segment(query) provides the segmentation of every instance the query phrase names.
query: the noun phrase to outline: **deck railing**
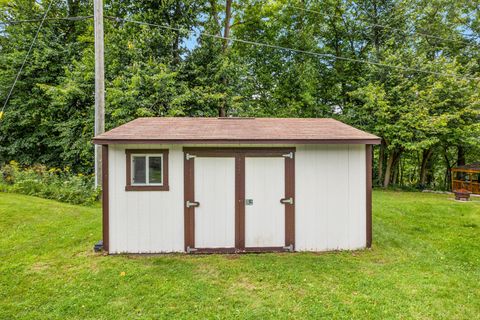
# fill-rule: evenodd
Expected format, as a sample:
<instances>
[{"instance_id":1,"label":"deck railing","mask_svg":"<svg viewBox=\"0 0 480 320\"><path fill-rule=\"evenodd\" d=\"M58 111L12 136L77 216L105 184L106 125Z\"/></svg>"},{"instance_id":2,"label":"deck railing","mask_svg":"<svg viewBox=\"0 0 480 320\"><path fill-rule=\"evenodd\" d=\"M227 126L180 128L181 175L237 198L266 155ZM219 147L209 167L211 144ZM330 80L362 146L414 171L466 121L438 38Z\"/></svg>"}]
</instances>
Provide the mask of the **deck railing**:
<instances>
[{"instance_id":1,"label":"deck railing","mask_svg":"<svg viewBox=\"0 0 480 320\"><path fill-rule=\"evenodd\" d=\"M452 180L452 190L454 190L465 189L475 194L480 194L480 183L478 182L472 181L454 180L456 179Z\"/></svg>"}]
</instances>

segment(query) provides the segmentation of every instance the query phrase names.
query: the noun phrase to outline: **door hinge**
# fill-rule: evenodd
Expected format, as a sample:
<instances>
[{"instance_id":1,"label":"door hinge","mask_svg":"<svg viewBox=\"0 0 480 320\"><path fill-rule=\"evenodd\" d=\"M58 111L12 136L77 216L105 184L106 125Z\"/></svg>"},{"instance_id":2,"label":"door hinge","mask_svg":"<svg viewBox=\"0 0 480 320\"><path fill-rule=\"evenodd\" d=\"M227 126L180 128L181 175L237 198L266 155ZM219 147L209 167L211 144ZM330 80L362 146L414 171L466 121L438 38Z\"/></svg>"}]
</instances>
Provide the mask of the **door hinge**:
<instances>
[{"instance_id":1,"label":"door hinge","mask_svg":"<svg viewBox=\"0 0 480 320\"><path fill-rule=\"evenodd\" d=\"M185 154L185 159L188 160L195 158L196 158L196 156L188 153Z\"/></svg>"},{"instance_id":2,"label":"door hinge","mask_svg":"<svg viewBox=\"0 0 480 320\"><path fill-rule=\"evenodd\" d=\"M188 245L186 251L188 254L191 253L195 252L199 249L193 248L192 248L189 246Z\"/></svg>"},{"instance_id":3,"label":"door hinge","mask_svg":"<svg viewBox=\"0 0 480 320\"><path fill-rule=\"evenodd\" d=\"M289 158L293 159L294 156L293 152L290 152L286 154L281 155L284 156L282 157Z\"/></svg>"},{"instance_id":4,"label":"door hinge","mask_svg":"<svg viewBox=\"0 0 480 320\"><path fill-rule=\"evenodd\" d=\"M293 244L288 245L290 246L286 246L282 248L286 251L292 252L294 251L294 247Z\"/></svg>"},{"instance_id":5,"label":"door hinge","mask_svg":"<svg viewBox=\"0 0 480 320\"><path fill-rule=\"evenodd\" d=\"M200 203L199 202L191 201L186 201L186 206L187 208L194 207L199 207Z\"/></svg>"},{"instance_id":6,"label":"door hinge","mask_svg":"<svg viewBox=\"0 0 480 320\"><path fill-rule=\"evenodd\" d=\"M280 202L283 204L289 204L293 205L294 203L294 201L292 197L288 198L284 198L280 199Z\"/></svg>"}]
</instances>

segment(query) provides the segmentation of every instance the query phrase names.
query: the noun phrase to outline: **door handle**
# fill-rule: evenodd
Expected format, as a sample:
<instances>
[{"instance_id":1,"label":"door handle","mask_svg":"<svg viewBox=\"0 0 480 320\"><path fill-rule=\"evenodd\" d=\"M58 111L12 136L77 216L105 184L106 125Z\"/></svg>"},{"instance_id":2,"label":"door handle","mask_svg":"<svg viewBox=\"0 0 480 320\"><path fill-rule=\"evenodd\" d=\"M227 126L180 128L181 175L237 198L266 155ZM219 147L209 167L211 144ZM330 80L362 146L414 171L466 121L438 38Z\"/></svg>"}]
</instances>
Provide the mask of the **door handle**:
<instances>
[{"instance_id":1,"label":"door handle","mask_svg":"<svg viewBox=\"0 0 480 320\"><path fill-rule=\"evenodd\" d=\"M289 204L293 205L294 203L294 201L292 197L288 198L284 198L280 199L280 203L285 204Z\"/></svg>"},{"instance_id":2,"label":"door handle","mask_svg":"<svg viewBox=\"0 0 480 320\"><path fill-rule=\"evenodd\" d=\"M187 208L194 207L199 207L200 203L198 202L196 202L186 201L186 206Z\"/></svg>"}]
</instances>

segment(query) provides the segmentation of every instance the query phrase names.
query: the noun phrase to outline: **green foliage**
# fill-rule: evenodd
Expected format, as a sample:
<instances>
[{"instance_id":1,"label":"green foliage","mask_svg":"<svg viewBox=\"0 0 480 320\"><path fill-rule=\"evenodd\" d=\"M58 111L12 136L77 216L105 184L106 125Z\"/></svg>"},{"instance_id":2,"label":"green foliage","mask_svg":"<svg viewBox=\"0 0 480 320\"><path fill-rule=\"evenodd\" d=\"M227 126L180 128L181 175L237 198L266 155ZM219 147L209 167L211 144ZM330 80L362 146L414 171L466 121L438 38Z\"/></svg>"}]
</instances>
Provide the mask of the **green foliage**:
<instances>
[{"instance_id":1,"label":"green foliage","mask_svg":"<svg viewBox=\"0 0 480 320\"><path fill-rule=\"evenodd\" d=\"M376 182L381 185L393 184L448 189L449 170L455 163L478 161L480 154L480 96L478 92L479 78L480 35L479 8L471 1L426 0L396 1L361 0L292 2L284 0L266 1L255 0L233 1L231 21L225 21L226 0L146 1L105 1L106 128L110 129L138 117L161 116L201 116L214 117L220 115L266 117L333 117L380 136L384 143L375 152ZM0 116L0 163L16 160L25 166L40 163L54 167L70 166L73 171L91 174L93 165L94 77L93 24L91 19L76 21L49 20L45 24L4 114ZM34 23L5 24L0 31L0 102L4 100L38 25ZM12 0L0 2L0 20L38 19L45 10L48 0ZM92 0L54 2L49 17L92 15ZM226 25L230 26L230 37L329 55L321 57L292 51L225 40L205 35L223 36ZM125 18L175 28L175 30L114 20L107 16ZM384 67L363 63L358 60L394 66ZM415 69L423 69L437 74L419 72Z\"/></svg>"},{"instance_id":2,"label":"green foliage","mask_svg":"<svg viewBox=\"0 0 480 320\"><path fill-rule=\"evenodd\" d=\"M47 169L46 167L41 165L25 168L21 168L16 162L12 161L0 169L0 191L7 192L12 192L35 196L75 204L84 204L89 205L95 203L98 199L100 191L95 189L93 184L94 180L94 176L85 176L81 174L73 174L68 167L64 169L54 168Z\"/></svg>"},{"instance_id":3,"label":"green foliage","mask_svg":"<svg viewBox=\"0 0 480 320\"><path fill-rule=\"evenodd\" d=\"M0 319L278 319L477 319L480 306L480 203L477 199L468 203L457 203L452 196L421 193L381 192L375 190L373 194L373 249L365 250L317 254L305 253L222 255L194 255L172 254L157 256L120 255L104 256L93 252L92 247L101 237L101 208L75 206L18 194L0 194L0 249L2 261L0 265Z\"/></svg>"}]
</instances>

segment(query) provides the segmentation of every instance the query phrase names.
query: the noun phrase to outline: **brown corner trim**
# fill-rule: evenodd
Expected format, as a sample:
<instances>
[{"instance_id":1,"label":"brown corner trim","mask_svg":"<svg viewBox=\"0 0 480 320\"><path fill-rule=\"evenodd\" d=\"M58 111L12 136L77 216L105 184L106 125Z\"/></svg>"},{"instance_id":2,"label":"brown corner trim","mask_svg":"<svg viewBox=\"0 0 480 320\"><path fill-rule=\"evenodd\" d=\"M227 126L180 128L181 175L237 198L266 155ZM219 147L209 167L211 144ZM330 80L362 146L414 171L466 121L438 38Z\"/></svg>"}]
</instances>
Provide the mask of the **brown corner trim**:
<instances>
[{"instance_id":1,"label":"brown corner trim","mask_svg":"<svg viewBox=\"0 0 480 320\"><path fill-rule=\"evenodd\" d=\"M126 182L125 191L169 191L169 169L168 165L169 161L169 149L125 149L126 157ZM163 186L150 185L140 186L131 184L131 154L163 154Z\"/></svg>"},{"instance_id":2,"label":"brown corner trim","mask_svg":"<svg viewBox=\"0 0 480 320\"><path fill-rule=\"evenodd\" d=\"M226 139L208 139L188 140L156 139L111 139L101 138L92 140L94 144L104 145L109 144L270 144L268 145L275 144L364 144L371 145L380 144L380 139L375 138L371 139L296 139L260 139L256 140Z\"/></svg>"},{"instance_id":3,"label":"brown corner trim","mask_svg":"<svg viewBox=\"0 0 480 320\"><path fill-rule=\"evenodd\" d=\"M102 229L103 247L104 251L109 252L109 170L108 145L103 145L102 148Z\"/></svg>"},{"instance_id":4,"label":"brown corner trim","mask_svg":"<svg viewBox=\"0 0 480 320\"><path fill-rule=\"evenodd\" d=\"M372 245L372 154L373 150L371 145L366 145L365 154L366 152L366 245L369 249Z\"/></svg>"}]
</instances>

